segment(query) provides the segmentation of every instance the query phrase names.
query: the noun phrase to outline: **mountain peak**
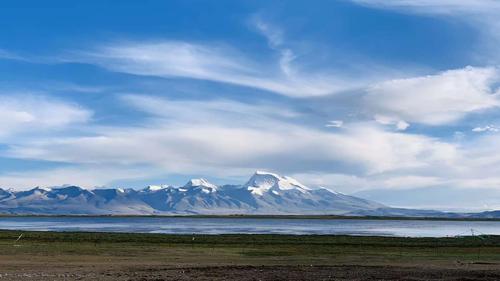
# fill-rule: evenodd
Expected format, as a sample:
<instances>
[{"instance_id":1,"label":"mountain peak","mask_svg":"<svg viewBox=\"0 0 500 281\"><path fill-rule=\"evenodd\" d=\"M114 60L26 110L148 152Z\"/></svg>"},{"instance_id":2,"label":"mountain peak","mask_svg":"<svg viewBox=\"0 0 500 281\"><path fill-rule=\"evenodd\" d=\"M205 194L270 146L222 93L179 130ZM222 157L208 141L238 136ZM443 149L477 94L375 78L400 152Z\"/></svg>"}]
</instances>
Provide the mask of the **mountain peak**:
<instances>
[{"instance_id":1,"label":"mountain peak","mask_svg":"<svg viewBox=\"0 0 500 281\"><path fill-rule=\"evenodd\" d=\"M82 191L87 190L83 188L78 186L72 185L66 185L62 187L60 187L49 189L45 189L48 191L54 190L57 191L65 191L63 190L70 191L68 190L75 191Z\"/></svg>"},{"instance_id":2,"label":"mountain peak","mask_svg":"<svg viewBox=\"0 0 500 281\"><path fill-rule=\"evenodd\" d=\"M336 195L347 195L343 193L338 191L333 190L323 186L319 186L318 189L326 190Z\"/></svg>"},{"instance_id":3,"label":"mountain peak","mask_svg":"<svg viewBox=\"0 0 500 281\"><path fill-rule=\"evenodd\" d=\"M76 196L92 194L94 192L81 187L72 185L70 185L68 186L57 188L53 188L52 191L60 195L64 195L72 197L76 197Z\"/></svg>"},{"instance_id":4,"label":"mountain peak","mask_svg":"<svg viewBox=\"0 0 500 281\"><path fill-rule=\"evenodd\" d=\"M0 188L0 199L4 199L12 195L12 191L10 190L8 190Z\"/></svg>"},{"instance_id":5,"label":"mountain peak","mask_svg":"<svg viewBox=\"0 0 500 281\"><path fill-rule=\"evenodd\" d=\"M36 191L49 192L53 190L51 189L53 188L41 187L38 186L34 188L31 190Z\"/></svg>"},{"instance_id":6,"label":"mountain peak","mask_svg":"<svg viewBox=\"0 0 500 281\"><path fill-rule=\"evenodd\" d=\"M296 180L290 177L282 176L274 173L263 171L256 171L254 174L244 186L254 194L262 195L266 192L271 189L288 190L298 190L304 193L311 189Z\"/></svg>"},{"instance_id":7,"label":"mountain peak","mask_svg":"<svg viewBox=\"0 0 500 281\"><path fill-rule=\"evenodd\" d=\"M187 182L184 186L186 188L191 188L196 187L201 188L203 192L209 193L217 190L218 188L217 186L211 183L207 180L203 178L199 178L195 179L192 179Z\"/></svg>"},{"instance_id":8,"label":"mountain peak","mask_svg":"<svg viewBox=\"0 0 500 281\"><path fill-rule=\"evenodd\" d=\"M168 185L151 185L147 186L147 187L142 190L148 192L153 192L165 189L171 187Z\"/></svg>"}]
</instances>

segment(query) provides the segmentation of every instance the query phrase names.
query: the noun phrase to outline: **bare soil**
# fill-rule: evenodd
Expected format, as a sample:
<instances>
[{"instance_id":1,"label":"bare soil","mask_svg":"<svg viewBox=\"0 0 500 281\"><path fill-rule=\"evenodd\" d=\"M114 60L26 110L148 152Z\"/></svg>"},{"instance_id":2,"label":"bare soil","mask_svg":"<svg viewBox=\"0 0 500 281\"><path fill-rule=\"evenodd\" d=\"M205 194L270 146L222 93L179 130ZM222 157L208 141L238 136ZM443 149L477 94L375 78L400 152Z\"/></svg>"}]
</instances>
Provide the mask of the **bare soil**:
<instances>
[{"instance_id":1,"label":"bare soil","mask_svg":"<svg viewBox=\"0 0 500 281\"><path fill-rule=\"evenodd\" d=\"M218 280L232 281L236 280L247 281L270 280L276 281L309 280L313 281L328 280L500 280L500 268L481 269L459 268L452 269L448 268L376 266L357 266L353 265L337 266L221 266L199 267L184 267L132 265L126 267L105 265L91 265L67 267L55 267L47 264L45 267L30 266L8 269L4 268L0 269L0 280L10 281L31 280L47 281L52 280L143 280L153 280L157 281L164 280L195 280L199 281Z\"/></svg>"},{"instance_id":2,"label":"bare soil","mask_svg":"<svg viewBox=\"0 0 500 281\"><path fill-rule=\"evenodd\" d=\"M23 239L18 242L19 232L10 231L0 231L0 281L14 281L35 280L44 281L75 280L157 280L225 280L229 281L288 280L309 280L313 281L330 280L500 280L500 237L440 238L403 238L327 236L245 235L208 236L176 235L89 233L24 232Z\"/></svg>"}]
</instances>

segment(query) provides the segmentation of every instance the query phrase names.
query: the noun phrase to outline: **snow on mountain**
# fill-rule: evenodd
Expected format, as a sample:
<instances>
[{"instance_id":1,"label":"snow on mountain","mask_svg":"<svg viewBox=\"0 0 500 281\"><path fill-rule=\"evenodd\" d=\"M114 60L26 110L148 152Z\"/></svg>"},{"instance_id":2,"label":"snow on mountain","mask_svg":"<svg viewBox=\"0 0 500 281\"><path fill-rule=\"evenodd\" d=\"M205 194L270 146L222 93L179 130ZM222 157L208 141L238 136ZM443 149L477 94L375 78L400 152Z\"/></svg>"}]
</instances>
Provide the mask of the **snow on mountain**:
<instances>
[{"instance_id":1,"label":"snow on mountain","mask_svg":"<svg viewBox=\"0 0 500 281\"><path fill-rule=\"evenodd\" d=\"M0 201L3 200L10 198L12 196L13 196L12 192L8 190L5 190L0 188Z\"/></svg>"},{"instance_id":2,"label":"snow on mountain","mask_svg":"<svg viewBox=\"0 0 500 281\"><path fill-rule=\"evenodd\" d=\"M166 185L150 185L148 186L141 191L148 192L154 192L171 187L172 186Z\"/></svg>"},{"instance_id":3,"label":"snow on mountain","mask_svg":"<svg viewBox=\"0 0 500 281\"><path fill-rule=\"evenodd\" d=\"M246 183L240 186L217 186L204 179L192 179L181 187L174 187L166 185L149 186L142 190L124 189L100 189L88 190L75 186L70 186L48 189L37 188L27 191L12 192L0 191L0 213L53 214L348 214L354 212L371 212L380 208L388 208L381 204L355 197L333 192L326 189L311 189L292 178L258 170Z\"/></svg>"},{"instance_id":4,"label":"snow on mountain","mask_svg":"<svg viewBox=\"0 0 500 281\"><path fill-rule=\"evenodd\" d=\"M262 196L265 193L271 190L274 194L279 194L278 190L291 190L293 189L305 193L311 189L303 185L296 180L292 178L278 175L273 173L261 171L256 171L255 173L244 186L253 194L260 195Z\"/></svg>"},{"instance_id":5,"label":"snow on mountain","mask_svg":"<svg viewBox=\"0 0 500 281\"><path fill-rule=\"evenodd\" d=\"M209 193L217 191L218 187L215 185L209 182L205 179L201 178L197 179L192 179L189 181L184 185L184 189L199 188L204 192L207 193Z\"/></svg>"},{"instance_id":6,"label":"snow on mountain","mask_svg":"<svg viewBox=\"0 0 500 281\"><path fill-rule=\"evenodd\" d=\"M48 188L44 188L36 187L34 188L26 191L16 192L14 194L16 199L19 201L23 200L26 201L41 199L46 198L48 193L52 190Z\"/></svg>"}]
</instances>

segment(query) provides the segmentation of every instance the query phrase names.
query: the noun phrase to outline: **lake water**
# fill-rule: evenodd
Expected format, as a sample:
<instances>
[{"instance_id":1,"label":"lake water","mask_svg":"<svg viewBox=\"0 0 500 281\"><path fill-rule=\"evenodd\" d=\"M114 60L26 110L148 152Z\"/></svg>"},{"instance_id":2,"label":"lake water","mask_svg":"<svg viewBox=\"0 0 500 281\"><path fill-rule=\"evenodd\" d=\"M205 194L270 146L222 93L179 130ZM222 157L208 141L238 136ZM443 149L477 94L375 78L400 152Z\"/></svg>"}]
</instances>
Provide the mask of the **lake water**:
<instances>
[{"instance_id":1,"label":"lake water","mask_svg":"<svg viewBox=\"0 0 500 281\"><path fill-rule=\"evenodd\" d=\"M330 220L324 219L266 219L244 218L193 218L171 217L2 217L0 221L0 229L35 231L72 231L105 232L157 233L174 234L292 234L296 235L311 234L360 235L419 237L441 237L463 235L471 235L471 229L477 234L491 234L500 235L500 221L436 221L414 220L354 220L334 219Z\"/></svg>"}]
</instances>

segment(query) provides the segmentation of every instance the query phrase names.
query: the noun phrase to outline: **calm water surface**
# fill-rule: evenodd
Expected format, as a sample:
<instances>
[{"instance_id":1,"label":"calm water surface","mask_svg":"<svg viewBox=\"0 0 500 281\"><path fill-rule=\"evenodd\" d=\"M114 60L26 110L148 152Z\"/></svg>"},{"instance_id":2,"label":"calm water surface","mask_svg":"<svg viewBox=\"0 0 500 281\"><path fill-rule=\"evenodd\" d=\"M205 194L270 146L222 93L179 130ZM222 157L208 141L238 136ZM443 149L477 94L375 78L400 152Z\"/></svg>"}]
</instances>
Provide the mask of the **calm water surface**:
<instances>
[{"instance_id":1,"label":"calm water surface","mask_svg":"<svg viewBox=\"0 0 500 281\"><path fill-rule=\"evenodd\" d=\"M74 231L107 232L157 233L180 234L294 234L298 235L309 234L366 235L391 236L426 237L440 237L462 235L470 235L472 228L475 234L491 234L500 235L500 221L435 221L413 220L342 220L310 219L266 219L244 218L190 218L168 217L5 217L0 219L0 229L44 231Z\"/></svg>"}]
</instances>

